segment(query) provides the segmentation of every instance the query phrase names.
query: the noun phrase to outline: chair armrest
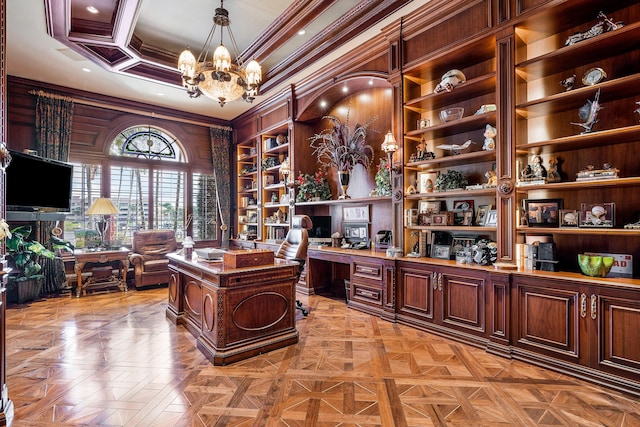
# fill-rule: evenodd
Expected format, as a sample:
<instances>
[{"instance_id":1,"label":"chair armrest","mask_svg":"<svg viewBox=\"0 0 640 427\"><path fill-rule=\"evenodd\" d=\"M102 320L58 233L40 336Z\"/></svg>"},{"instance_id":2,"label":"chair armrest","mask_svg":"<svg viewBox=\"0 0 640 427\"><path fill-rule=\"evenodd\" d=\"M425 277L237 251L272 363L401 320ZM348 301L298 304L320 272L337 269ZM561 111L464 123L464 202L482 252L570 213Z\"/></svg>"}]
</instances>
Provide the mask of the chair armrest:
<instances>
[{"instance_id":1,"label":"chair armrest","mask_svg":"<svg viewBox=\"0 0 640 427\"><path fill-rule=\"evenodd\" d=\"M134 253L129 256L129 260L131 264L135 266L136 265L142 266L144 262L144 258L143 255L135 253Z\"/></svg>"}]
</instances>

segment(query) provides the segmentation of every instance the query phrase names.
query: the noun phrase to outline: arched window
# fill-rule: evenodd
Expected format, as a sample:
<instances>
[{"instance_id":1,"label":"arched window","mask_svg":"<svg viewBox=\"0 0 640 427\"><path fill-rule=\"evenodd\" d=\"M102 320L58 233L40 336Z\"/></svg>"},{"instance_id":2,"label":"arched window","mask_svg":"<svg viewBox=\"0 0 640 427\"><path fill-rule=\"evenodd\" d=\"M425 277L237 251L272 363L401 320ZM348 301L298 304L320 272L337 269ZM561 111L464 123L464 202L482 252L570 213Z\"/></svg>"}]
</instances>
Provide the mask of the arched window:
<instances>
[{"instance_id":1,"label":"arched window","mask_svg":"<svg viewBox=\"0 0 640 427\"><path fill-rule=\"evenodd\" d=\"M66 238L86 246L94 245L97 241L93 225L96 219L87 216L86 212L93 201L108 191L109 197L118 210L118 214L112 216L108 240L112 247L130 243L135 230L148 229L173 229L179 241L189 234L196 240L218 240L218 214L215 203L216 197L212 175L190 171L185 153L177 139L162 129L147 125L127 128L118 134L109 145L109 171L103 171L101 165L89 164L74 164L74 177L72 201L72 212L65 223ZM186 194L191 194L191 200L186 200ZM78 239L78 234L84 238Z\"/></svg>"}]
</instances>

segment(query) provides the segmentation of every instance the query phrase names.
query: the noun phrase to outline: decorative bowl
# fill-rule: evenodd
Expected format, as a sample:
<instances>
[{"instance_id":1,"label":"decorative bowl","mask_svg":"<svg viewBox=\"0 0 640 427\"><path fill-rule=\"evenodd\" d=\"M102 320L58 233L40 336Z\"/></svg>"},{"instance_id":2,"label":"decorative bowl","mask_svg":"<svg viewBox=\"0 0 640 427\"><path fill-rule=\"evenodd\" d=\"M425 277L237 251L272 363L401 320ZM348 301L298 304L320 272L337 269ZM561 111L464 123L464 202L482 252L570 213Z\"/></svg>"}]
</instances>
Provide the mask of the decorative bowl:
<instances>
[{"instance_id":1,"label":"decorative bowl","mask_svg":"<svg viewBox=\"0 0 640 427\"><path fill-rule=\"evenodd\" d=\"M440 111L440 118L443 123L458 120L462 118L464 113L464 108L460 107L454 107L450 108L444 109Z\"/></svg>"},{"instance_id":2,"label":"decorative bowl","mask_svg":"<svg viewBox=\"0 0 640 427\"><path fill-rule=\"evenodd\" d=\"M614 261L614 257L578 254L578 263L583 274L592 277L606 277L613 265Z\"/></svg>"}]
</instances>

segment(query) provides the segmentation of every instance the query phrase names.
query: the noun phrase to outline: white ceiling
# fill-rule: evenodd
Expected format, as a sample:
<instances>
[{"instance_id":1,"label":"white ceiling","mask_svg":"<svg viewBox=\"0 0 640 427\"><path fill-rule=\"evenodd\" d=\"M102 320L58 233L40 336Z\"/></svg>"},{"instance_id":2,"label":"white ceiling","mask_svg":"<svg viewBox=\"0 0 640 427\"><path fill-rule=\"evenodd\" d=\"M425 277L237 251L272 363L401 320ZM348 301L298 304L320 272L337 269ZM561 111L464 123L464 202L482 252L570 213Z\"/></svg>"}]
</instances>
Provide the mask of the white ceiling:
<instances>
[{"instance_id":1,"label":"white ceiling","mask_svg":"<svg viewBox=\"0 0 640 427\"><path fill-rule=\"evenodd\" d=\"M7 75L15 76L150 104L149 113L153 112L153 104L217 118L230 120L250 108L250 104L240 101L231 102L221 108L216 102L205 97L191 99L183 89L159 82L113 72L73 51L47 34L44 0L9 0L7 4ZM177 53L190 45L194 53L199 52L210 29L215 8L220 6L219 1L185 0L144 0L139 9L135 27L136 35L144 37L145 42ZM229 10L232 31L241 52L259 35L293 2L285 0L227 0L223 6ZM302 79L311 72L335 60L366 40L378 34L380 29L428 2L430 0L414 0L406 6L353 39L346 45L338 48L318 62L309 65L291 80L258 97L255 104ZM319 31L357 4L359 0L341 0L307 26L305 35L292 38L262 63L264 70L279 62ZM80 0L91 5L91 0ZM86 73L83 68L91 70Z\"/></svg>"}]
</instances>

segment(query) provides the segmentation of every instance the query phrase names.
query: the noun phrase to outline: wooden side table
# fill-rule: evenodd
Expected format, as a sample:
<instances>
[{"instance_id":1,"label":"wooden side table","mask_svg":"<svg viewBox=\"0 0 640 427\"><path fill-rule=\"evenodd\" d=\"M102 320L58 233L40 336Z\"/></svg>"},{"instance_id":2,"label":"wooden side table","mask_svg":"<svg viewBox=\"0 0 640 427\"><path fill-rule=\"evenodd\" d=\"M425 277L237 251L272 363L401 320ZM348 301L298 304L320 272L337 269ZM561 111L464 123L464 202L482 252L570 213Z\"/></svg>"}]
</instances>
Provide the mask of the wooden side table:
<instances>
[{"instance_id":1,"label":"wooden side table","mask_svg":"<svg viewBox=\"0 0 640 427\"><path fill-rule=\"evenodd\" d=\"M129 256L131 252L128 248L122 248L114 250L97 250L93 251L87 250L78 250L74 251L75 261L75 270L77 277L77 284L76 297L80 297L85 294L87 287L94 285L104 286L110 284L115 284L124 292L128 291L126 277L129 266ZM109 280L104 282L94 282L93 278L89 278L83 282L82 274L84 267L88 264L106 264L118 261L120 266L118 276L111 276Z\"/></svg>"}]
</instances>

